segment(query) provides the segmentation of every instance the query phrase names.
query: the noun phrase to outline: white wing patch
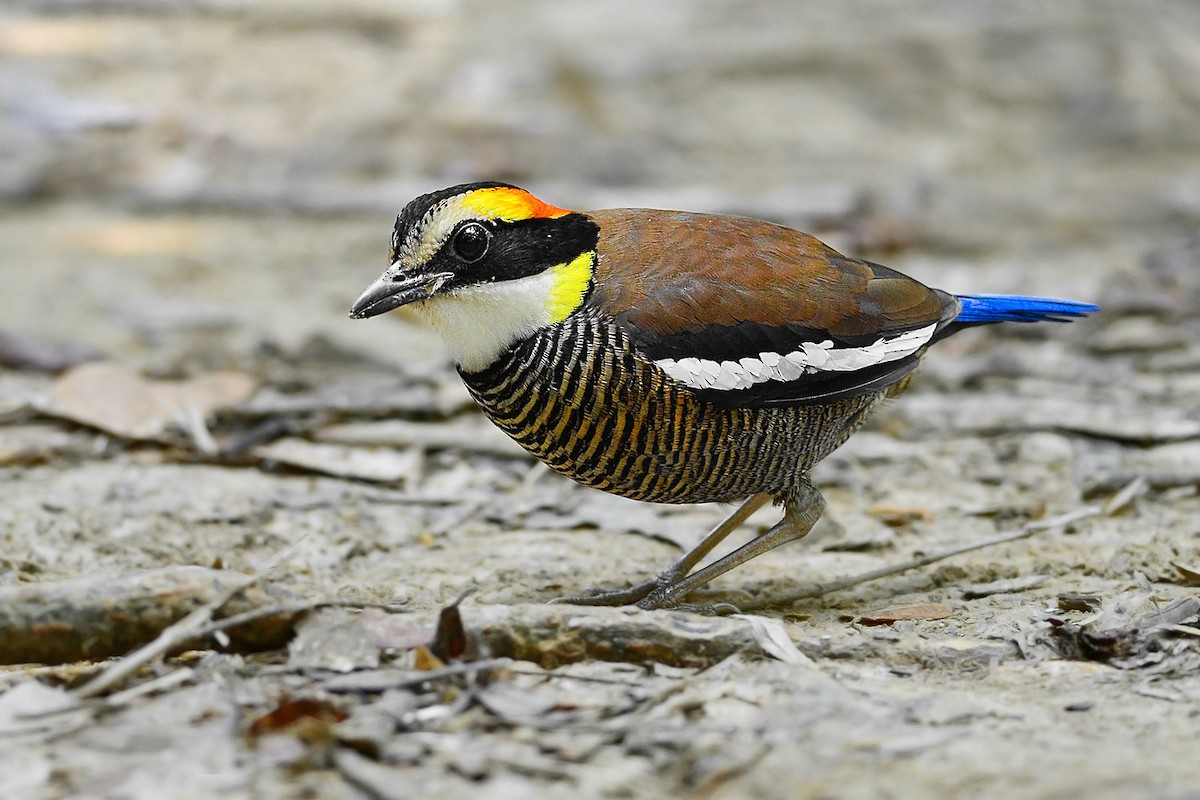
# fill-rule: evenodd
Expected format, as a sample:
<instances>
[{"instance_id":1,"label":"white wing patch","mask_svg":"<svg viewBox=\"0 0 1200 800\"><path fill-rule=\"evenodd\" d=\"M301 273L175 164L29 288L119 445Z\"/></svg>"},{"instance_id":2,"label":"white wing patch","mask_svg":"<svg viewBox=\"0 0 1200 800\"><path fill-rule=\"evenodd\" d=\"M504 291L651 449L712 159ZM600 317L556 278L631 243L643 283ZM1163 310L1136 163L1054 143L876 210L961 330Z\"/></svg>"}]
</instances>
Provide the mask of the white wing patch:
<instances>
[{"instance_id":1,"label":"white wing patch","mask_svg":"<svg viewBox=\"0 0 1200 800\"><path fill-rule=\"evenodd\" d=\"M718 361L691 357L680 359L662 359L654 362L671 377L693 388L727 390L747 389L757 384L772 381L788 382L816 372L851 372L906 357L916 352L930 340L936 328L936 323L926 327L883 338L863 347L836 347L831 339L818 343L806 342L798 349L786 354L763 352L756 357L745 357L739 360Z\"/></svg>"}]
</instances>

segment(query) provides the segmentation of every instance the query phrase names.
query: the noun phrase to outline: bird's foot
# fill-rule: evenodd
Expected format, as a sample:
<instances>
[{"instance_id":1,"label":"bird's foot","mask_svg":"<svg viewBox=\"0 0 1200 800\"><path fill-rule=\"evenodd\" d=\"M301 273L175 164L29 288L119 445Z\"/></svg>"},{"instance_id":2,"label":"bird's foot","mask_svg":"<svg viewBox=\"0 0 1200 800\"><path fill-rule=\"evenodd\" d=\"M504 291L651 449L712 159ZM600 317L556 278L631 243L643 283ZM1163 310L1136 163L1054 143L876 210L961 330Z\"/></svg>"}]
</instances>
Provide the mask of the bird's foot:
<instances>
[{"instance_id":1,"label":"bird's foot","mask_svg":"<svg viewBox=\"0 0 1200 800\"><path fill-rule=\"evenodd\" d=\"M645 610L669 610L686 612L706 616L729 616L743 613L739 607L731 603L726 602L706 603L680 603L677 597L672 603L672 599L659 600L651 595L636 604L638 608Z\"/></svg>"},{"instance_id":2,"label":"bird's foot","mask_svg":"<svg viewBox=\"0 0 1200 800\"><path fill-rule=\"evenodd\" d=\"M693 604L681 602L694 587L686 584L668 571L653 579L625 589L600 591L586 596L556 598L550 603L596 606L624 606L633 605L644 610L671 609L713 616L724 616L741 613L740 609L731 603Z\"/></svg>"},{"instance_id":3,"label":"bird's foot","mask_svg":"<svg viewBox=\"0 0 1200 800\"><path fill-rule=\"evenodd\" d=\"M584 596L557 598L550 602L580 605L603 606L612 606L637 605L643 608L667 608L676 607L683 596L676 597L674 602L663 604L662 600L670 596L670 589L678 583L683 576L679 575L672 569L668 569L658 574L655 578L625 589L603 590ZM650 605L642 605L651 598L663 598Z\"/></svg>"},{"instance_id":4,"label":"bird's foot","mask_svg":"<svg viewBox=\"0 0 1200 800\"><path fill-rule=\"evenodd\" d=\"M691 592L702 587L715 576L738 564L740 560L729 561L731 555L691 575L692 571L726 536L771 499L768 493L760 493L750 497L710 532L693 548L653 579L625 589L601 591L585 596L560 598L550 602L600 606L636 605L644 609L682 608L707 613L727 613L726 604L681 607L681 601Z\"/></svg>"},{"instance_id":5,"label":"bird's foot","mask_svg":"<svg viewBox=\"0 0 1200 800\"><path fill-rule=\"evenodd\" d=\"M642 600L655 593L661 586L654 579L625 589L609 590L600 590L588 595L557 598L550 603L595 606L623 606L636 604L640 605Z\"/></svg>"},{"instance_id":6,"label":"bird's foot","mask_svg":"<svg viewBox=\"0 0 1200 800\"><path fill-rule=\"evenodd\" d=\"M669 584L660 585L636 602L637 607L645 610L658 609L668 609L679 608L684 595L677 590L678 582Z\"/></svg>"},{"instance_id":7,"label":"bird's foot","mask_svg":"<svg viewBox=\"0 0 1200 800\"><path fill-rule=\"evenodd\" d=\"M687 603L681 602L698 587L693 582L683 579L667 585L660 584L657 588L636 602L637 607L644 610L669 609L711 616L725 616L742 613L739 607L731 603L725 602L703 603Z\"/></svg>"}]
</instances>

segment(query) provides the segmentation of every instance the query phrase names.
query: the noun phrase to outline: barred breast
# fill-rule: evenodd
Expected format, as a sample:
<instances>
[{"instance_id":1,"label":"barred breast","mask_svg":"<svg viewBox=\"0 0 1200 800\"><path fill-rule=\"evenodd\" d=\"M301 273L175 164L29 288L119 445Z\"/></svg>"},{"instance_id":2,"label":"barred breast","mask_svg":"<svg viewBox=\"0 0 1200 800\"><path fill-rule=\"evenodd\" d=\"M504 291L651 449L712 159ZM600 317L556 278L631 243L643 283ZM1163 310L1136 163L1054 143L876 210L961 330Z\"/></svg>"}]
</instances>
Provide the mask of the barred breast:
<instances>
[{"instance_id":1,"label":"barred breast","mask_svg":"<svg viewBox=\"0 0 1200 800\"><path fill-rule=\"evenodd\" d=\"M763 491L785 498L807 471L848 438L885 394L881 392L823 405L756 408L727 408L700 399L633 350L627 335L610 317L586 307L514 346L484 371L461 374L469 390L491 420L528 451L555 470L583 484L637 500L671 503L732 502Z\"/></svg>"}]
</instances>

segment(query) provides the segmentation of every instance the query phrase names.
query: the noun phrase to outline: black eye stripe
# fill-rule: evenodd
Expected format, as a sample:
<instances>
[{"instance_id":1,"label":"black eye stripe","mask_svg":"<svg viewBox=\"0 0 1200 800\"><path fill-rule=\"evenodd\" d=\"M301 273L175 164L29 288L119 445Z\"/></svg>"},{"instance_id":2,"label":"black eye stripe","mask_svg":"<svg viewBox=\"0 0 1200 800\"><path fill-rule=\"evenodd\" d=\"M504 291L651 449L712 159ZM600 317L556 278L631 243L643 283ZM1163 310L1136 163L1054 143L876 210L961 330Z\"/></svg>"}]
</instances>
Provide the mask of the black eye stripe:
<instances>
[{"instance_id":1,"label":"black eye stripe","mask_svg":"<svg viewBox=\"0 0 1200 800\"><path fill-rule=\"evenodd\" d=\"M581 254L596 249L599 229L589 218L578 212L557 218L535 218L516 221L468 219L459 221L428 265L431 270L448 272L454 275L444 286L450 289L479 284L500 282L518 279L539 273L552 266L568 263ZM482 239L481 231L486 238L486 248L480 250L472 237ZM476 249L467 248L469 239Z\"/></svg>"}]
</instances>

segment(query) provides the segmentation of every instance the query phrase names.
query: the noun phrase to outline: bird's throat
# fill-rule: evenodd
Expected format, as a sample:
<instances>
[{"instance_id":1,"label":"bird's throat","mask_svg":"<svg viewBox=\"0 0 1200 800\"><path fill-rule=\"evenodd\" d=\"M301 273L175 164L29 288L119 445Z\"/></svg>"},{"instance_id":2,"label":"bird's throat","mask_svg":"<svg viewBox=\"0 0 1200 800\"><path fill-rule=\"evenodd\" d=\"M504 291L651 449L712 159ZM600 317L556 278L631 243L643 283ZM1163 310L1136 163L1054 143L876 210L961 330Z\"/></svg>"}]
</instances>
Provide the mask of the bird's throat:
<instances>
[{"instance_id":1,"label":"bird's throat","mask_svg":"<svg viewBox=\"0 0 1200 800\"><path fill-rule=\"evenodd\" d=\"M492 364L514 344L542 328L561 322L582 305L591 282L594 252L588 251L570 261L519 279L478 284L441 294L413 305L414 310L427 320L444 340L456 365L469 372L478 372Z\"/></svg>"}]
</instances>

